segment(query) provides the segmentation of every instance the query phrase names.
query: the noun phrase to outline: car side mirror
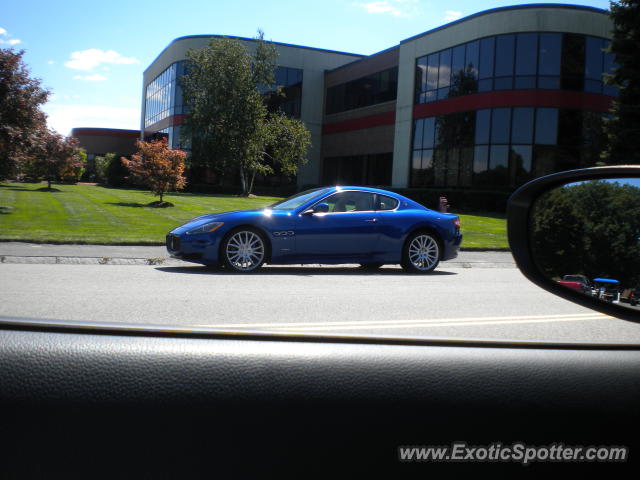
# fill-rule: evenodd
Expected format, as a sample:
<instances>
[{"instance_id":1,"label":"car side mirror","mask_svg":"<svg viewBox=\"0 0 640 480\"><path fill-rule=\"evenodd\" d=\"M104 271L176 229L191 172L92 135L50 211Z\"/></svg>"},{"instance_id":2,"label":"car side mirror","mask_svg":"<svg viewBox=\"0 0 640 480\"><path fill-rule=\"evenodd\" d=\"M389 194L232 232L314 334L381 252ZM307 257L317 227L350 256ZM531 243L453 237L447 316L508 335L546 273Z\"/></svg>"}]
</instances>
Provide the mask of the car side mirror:
<instances>
[{"instance_id":1,"label":"car side mirror","mask_svg":"<svg viewBox=\"0 0 640 480\"><path fill-rule=\"evenodd\" d=\"M509 199L507 210L507 224L509 244L517 266L528 279L549 292L594 310L628 320L640 322L640 166L612 166L569 171L538 178L519 188Z\"/></svg>"},{"instance_id":2,"label":"car side mirror","mask_svg":"<svg viewBox=\"0 0 640 480\"><path fill-rule=\"evenodd\" d=\"M311 215L317 213L328 213L329 211L329 205L326 203L318 203L312 208L306 210L301 214L304 215Z\"/></svg>"}]
</instances>

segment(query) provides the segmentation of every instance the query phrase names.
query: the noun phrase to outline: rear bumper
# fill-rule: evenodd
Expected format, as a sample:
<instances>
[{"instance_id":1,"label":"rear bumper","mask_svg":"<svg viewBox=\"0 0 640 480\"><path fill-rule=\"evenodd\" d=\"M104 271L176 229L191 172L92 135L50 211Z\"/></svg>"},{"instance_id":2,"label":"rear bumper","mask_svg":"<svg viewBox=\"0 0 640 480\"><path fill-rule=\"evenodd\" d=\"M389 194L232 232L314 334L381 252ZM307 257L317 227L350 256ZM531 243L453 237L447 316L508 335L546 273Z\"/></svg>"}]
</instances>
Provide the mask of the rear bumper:
<instances>
[{"instance_id":1,"label":"rear bumper","mask_svg":"<svg viewBox=\"0 0 640 480\"><path fill-rule=\"evenodd\" d=\"M444 251L441 260L444 261L455 259L458 255L458 254L462 240L462 234L460 233L454 237L452 241L445 243L444 247Z\"/></svg>"}]
</instances>

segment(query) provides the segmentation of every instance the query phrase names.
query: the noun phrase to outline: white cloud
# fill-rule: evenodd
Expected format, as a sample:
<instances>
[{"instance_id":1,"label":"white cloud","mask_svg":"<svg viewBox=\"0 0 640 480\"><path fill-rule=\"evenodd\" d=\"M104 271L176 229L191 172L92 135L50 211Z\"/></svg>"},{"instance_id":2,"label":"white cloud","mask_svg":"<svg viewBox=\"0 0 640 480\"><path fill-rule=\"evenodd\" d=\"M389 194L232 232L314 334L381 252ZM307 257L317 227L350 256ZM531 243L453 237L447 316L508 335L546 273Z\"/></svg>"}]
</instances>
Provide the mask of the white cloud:
<instances>
[{"instance_id":1,"label":"white cloud","mask_svg":"<svg viewBox=\"0 0 640 480\"><path fill-rule=\"evenodd\" d=\"M46 63L50 65L56 64L55 63L55 61L51 60L50 60Z\"/></svg>"},{"instance_id":2,"label":"white cloud","mask_svg":"<svg viewBox=\"0 0 640 480\"><path fill-rule=\"evenodd\" d=\"M97 49L87 49L87 50L72 52L71 55L71 59L64 64L66 66L72 69L87 71L92 69L105 63L112 64L135 64L140 62L136 58L123 56L119 53L113 50L104 51Z\"/></svg>"},{"instance_id":3,"label":"white cloud","mask_svg":"<svg viewBox=\"0 0 640 480\"><path fill-rule=\"evenodd\" d=\"M0 44L6 44L12 46L22 43L20 39L11 38L13 39L4 40L6 39L0 39ZM6 29L2 28L0 28L0 35L5 36L11 36L7 31Z\"/></svg>"},{"instance_id":4,"label":"white cloud","mask_svg":"<svg viewBox=\"0 0 640 480\"><path fill-rule=\"evenodd\" d=\"M462 16L462 12L457 11L447 10L445 13L444 21L450 22L458 19Z\"/></svg>"},{"instance_id":5,"label":"white cloud","mask_svg":"<svg viewBox=\"0 0 640 480\"><path fill-rule=\"evenodd\" d=\"M57 104L49 102L43 107L43 111L48 115L47 122L49 127L54 129L61 134L66 135L70 134L71 129L80 127L99 128L140 129L140 108L113 107L96 105L81 105Z\"/></svg>"},{"instance_id":6,"label":"white cloud","mask_svg":"<svg viewBox=\"0 0 640 480\"><path fill-rule=\"evenodd\" d=\"M417 13L417 9L415 6L418 2L418 0L378 0L366 3L354 3L353 5L362 8L371 14L388 14L397 17L411 17Z\"/></svg>"},{"instance_id":7,"label":"white cloud","mask_svg":"<svg viewBox=\"0 0 640 480\"><path fill-rule=\"evenodd\" d=\"M107 77L104 76L99 74L95 74L91 75L87 75L85 76L80 75L76 75L72 78L78 80L91 81L106 81Z\"/></svg>"}]
</instances>

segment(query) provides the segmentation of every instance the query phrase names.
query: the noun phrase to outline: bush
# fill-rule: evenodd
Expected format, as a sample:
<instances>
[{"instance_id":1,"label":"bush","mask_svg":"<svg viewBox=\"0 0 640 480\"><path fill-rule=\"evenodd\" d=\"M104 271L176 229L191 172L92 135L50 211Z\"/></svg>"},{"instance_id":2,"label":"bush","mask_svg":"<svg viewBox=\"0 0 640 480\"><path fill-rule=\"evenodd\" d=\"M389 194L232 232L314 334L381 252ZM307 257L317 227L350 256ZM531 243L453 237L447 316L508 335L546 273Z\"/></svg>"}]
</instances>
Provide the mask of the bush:
<instances>
[{"instance_id":1,"label":"bush","mask_svg":"<svg viewBox=\"0 0 640 480\"><path fill-rule=\"evenodd\" d=\"M106 180L108 185L111 186L121 187L127 184L127 177L129 174L128 170L121 161L121 155L113 153L108 153L105 157L109 162L106 173Z\"/></svg>"}]
</instances>

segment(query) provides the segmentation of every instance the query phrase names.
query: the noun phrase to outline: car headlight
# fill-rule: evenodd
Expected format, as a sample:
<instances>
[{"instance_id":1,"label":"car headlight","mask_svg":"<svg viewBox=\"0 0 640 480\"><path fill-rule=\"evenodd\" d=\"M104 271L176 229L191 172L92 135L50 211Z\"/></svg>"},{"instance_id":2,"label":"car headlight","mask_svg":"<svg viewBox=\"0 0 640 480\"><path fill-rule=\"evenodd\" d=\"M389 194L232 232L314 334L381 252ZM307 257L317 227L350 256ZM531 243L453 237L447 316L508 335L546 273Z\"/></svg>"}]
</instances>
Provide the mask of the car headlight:
<instances>
[{"instance_id":1,"label":"car headlight","mask_svg":"<svg viewBox=\"0 0 640 480\"><path fill-rule=\"evenodd\" d=\"M212 232L221 227L225 223L221 222L210 222L206 223L186 232L188 234L196 234Z\"/></svg>"}]
</instances>

